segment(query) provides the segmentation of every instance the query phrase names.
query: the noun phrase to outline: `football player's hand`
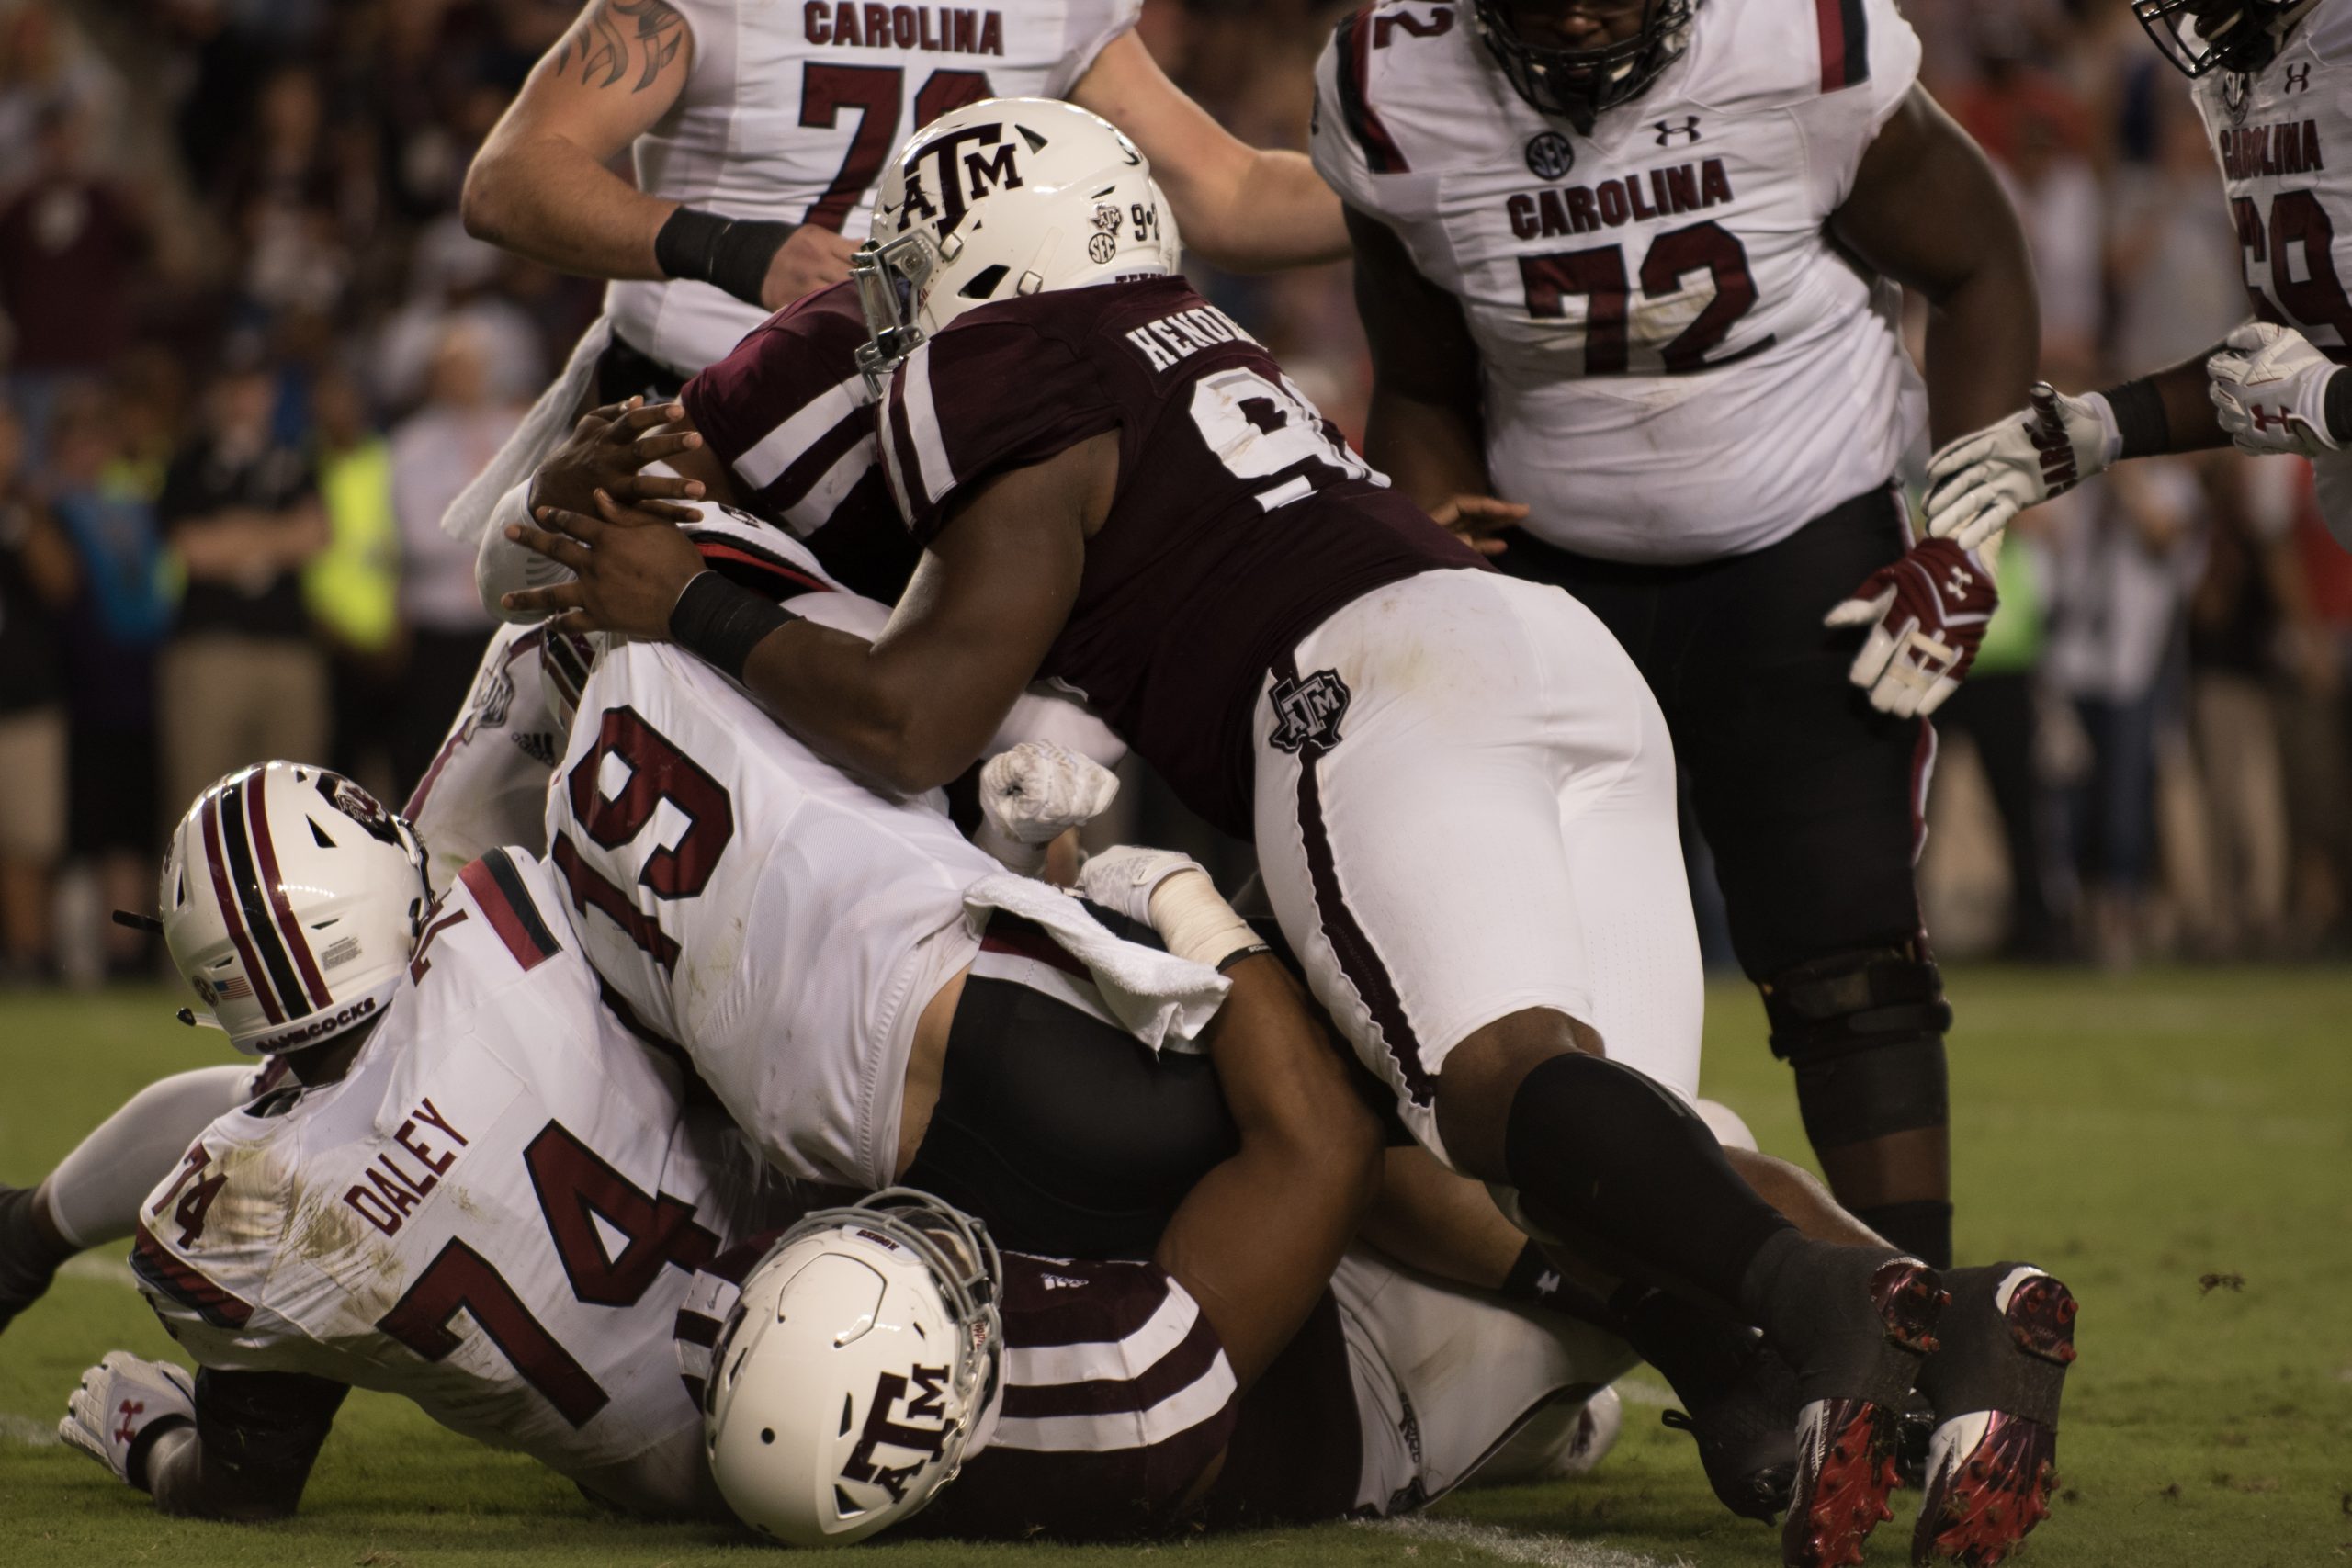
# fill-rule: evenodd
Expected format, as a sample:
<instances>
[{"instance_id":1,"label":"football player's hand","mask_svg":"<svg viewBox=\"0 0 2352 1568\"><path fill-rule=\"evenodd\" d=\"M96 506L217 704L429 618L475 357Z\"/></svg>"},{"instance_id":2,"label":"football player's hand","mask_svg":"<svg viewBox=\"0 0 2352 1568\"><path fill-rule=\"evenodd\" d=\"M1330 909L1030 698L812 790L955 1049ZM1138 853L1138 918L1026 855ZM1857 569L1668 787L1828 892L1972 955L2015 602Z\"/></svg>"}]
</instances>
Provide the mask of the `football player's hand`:
<instances>
[{"instance_id":1,"label":"football player's hand","mask_svg":"<svg viewBox=\"0 0 2352 1568\"><path fill-rule=\"evenodd\" d=\"M64 1441L94 1457L129 1484L145 1489L144 1460L155 1438L175 1427L191 1426L195 1420L193 1379L186 1370L173 1363L151 1361L118 1349L84 1373L57 1430Z\"/></svg>"},{"instance_id":2,"label":"football player's hand","mask_svg":"<svg viewBox=\"0 0 2352 1568\"><path fill-rule=\"evenodd\" d=\"M1189 871L1206 877L1205 870L1193 858L1180 852L1124 844L1091 856L1080 872L1079 891L1091 901L1142 923L1151 923L1151 897L1169 878Z\"/></svg>"},{"instance_id":3,"label":"football player's hand","mask_svg":"<svg viewBox=\"0 0 2352 1568\"><path fill-rule=\"evenodd\" d=\"M1498 535L1522 522L1530 513L1529 506L1483 495L1457 494L1442 503L1430 513L1434 521L1481 555L1490 557L1501 554L1508 547Z\"/></svg>"},{"instance_id":4,"label":"football player's hand","mask_svg":"<svg viewBox=\"0 0 2352 1568\"><path fill-rule=\"evenodd\" d=\"M2016 513L2057 495L2112 465L2121 438L2106 399L2096 394L2078 398L2059 393L2047 383L2036 383L2029 393L2029 407L1986 428L1950 442L1930 457L1924 507L1929 536L1952 539L1962 550L1973 550L2000 531Z\"/></svg>"},{"instance_id":5,"label":"football player's hand","mask_svg":"<svg viewBox=\"0 0 2352 1568\"><path fill-rule=\"evenodd\" d=\"M2230 333L2223 348L2208 359L2209 397L2217 411L2217 422L2240 450L2255 456L2284 454L2312 457L2342 447L2329 433L2325 412L2327 384L2339 369L2323 352L2292 328L2258 321L2245 323Z\"/></svg>"},{"instance_id":6,"label":"football player's hand","mask_svg":"<svg viewBox=\"0 0 2352 1568\"><path fill-rule=\"evenodd\" d=\"M773 256L761 288L762 305L773 312L806 295L846 279L850 275L850 260L856 248L838 233L817 225L804 224L793 232Z\"/></svg>"},{"instance_id":7,"label":"football player's hand","mask_svg":"<svg viewBox=\"0 0 2352 1568\"><path fill-rule=\"evenodd\" d=\"M575 574L571 581L505 593L503 609L548 616L551 628L560 632L610 631L646 640L668 640L671 614L687 583L707 566L692 541L667 519L625 506L601 489L594 496L595 515L546 507L535 513L539 525L511 525L505 537L550 559Z\"/></svg>"},{"instance_id":8,"label":"football player's hand","mask_svg":"<svg viewBox=\"0 0 2352 1568\"><path fill-rule=\"evenodd\" d=\"M1025 741L989 760L980 772L979 793L983 821L976 837L978 845L1015 873L1033 875L1044 863L1045 847L1064 832L1085 824L1110 806L1119 788L1117 776L1083 755L1051 741Z\"/></svg>"},{"instance_id":9,"label":"football player's hand","mask_svg":"<svg viewBox=\"0 0 2352 1568\"><path fill-rule=\"evenodd\" d=\"M647 405L640 398L627 401L593 410L577 420L572 434L541 463L532 477L526 502L532 515L550 507L578 513L590 511L599 489L674 521L693 521L699 513L674 502L701 498L703 484L671 475L643 475L646 466L702 444L699 433L649 434L684 417L683 406L674 402Z\"/></svg>"},{"instance_id":10,"label":"football player's hand","mask_svg":"<svg viewBox=\"0 0 2352 1568\"><path fill-rule=\"evenodd\" d=\"M1849 669L1849 680L1867 691L1873 708L1901 717L1931 716L1965 677L1982 643L1998 597L1989 572L1951 539L1928 539L1869 578L1824 618L1830 627L1868 626L1862 647Z\"/></svg>"}]
</instances>

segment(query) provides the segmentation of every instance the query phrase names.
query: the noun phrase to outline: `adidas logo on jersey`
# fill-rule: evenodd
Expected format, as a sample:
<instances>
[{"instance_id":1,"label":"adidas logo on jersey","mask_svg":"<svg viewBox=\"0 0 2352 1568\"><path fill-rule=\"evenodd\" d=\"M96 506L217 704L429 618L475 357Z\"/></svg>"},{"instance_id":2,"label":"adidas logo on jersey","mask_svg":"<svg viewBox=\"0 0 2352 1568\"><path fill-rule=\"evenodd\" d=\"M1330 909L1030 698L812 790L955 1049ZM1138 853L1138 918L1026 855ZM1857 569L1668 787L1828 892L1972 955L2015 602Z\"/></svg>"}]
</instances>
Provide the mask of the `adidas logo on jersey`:
<instances>
[{"instance_id":1,"label":"adidas logo on jersey","mask_svg":"<svg viewBox=\"0 0 2352 1568\"><path fill-rule=\"evenodd\" d=\"M1049 1291L1056 1290L1082 1288L1087 1282L1084 1279L1046 1273L1040 1276L1044 1289Z\"/></svg>"},{"instance_id":2,"label":"adidas logo on jersey","mask_svg":"<svg viewBox=\"0 0 2352 1568\"><path fill-rule=\"evenodd\" d=\"M1512 235L1522 240L1574 234L1715 207L1734 200L1734 192L1723 159L1710 158L1700 162L1657 169L1597 184L1515 193L1506 199L1506 213Z\"/></svg>"}]
</instances>

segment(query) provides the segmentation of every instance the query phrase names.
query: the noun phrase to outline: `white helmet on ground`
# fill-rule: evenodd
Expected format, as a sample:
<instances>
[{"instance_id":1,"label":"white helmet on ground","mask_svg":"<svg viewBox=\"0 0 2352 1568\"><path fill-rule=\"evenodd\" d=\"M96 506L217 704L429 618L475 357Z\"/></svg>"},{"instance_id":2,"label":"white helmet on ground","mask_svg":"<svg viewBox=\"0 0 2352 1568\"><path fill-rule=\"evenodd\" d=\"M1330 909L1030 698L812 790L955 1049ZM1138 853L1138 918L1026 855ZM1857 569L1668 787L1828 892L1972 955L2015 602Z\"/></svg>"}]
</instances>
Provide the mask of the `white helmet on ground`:
<instances>
[{"instance_id":1,"label":"white helmet on ground","mask_svg":"<svg viewBox=\"0 0 2352 1568\"><path fill-rule=\"evenodd\" d=\"M870 241L853 259L853 272L872 336L858 356L869 374L881 374L966 310L993 300L1178 271L1182 252L1174 218L1140 151L1110 122L1064 101L1037 98L985 99L951 111L919 130L900 150L880 183Z\"/></svg>"},{"instance_id":2,"label":"white helmet on ground","mask_svg":"<svg viewBox=\"0 0 2352 1568\"><path fill-rule=\"evenodd\" d=\"M894 1187L849 1208L814 1212L789 1229L751 1273L714 1346L706 1398L705 1438L713 1477L741 1520L774 1540L802 1548L849 1544L911 1517L956 1477L975 1427L995 1395L1000 1360L1001 1260L980 1223L923 1192Z\"/></svg>"},{"instance_id":3,"label":"white helmet on ground","mask_svg":"<svg viewBox=\"0 0 2352 1568\"><path fill-rule=\"evenodd\" d=\"M274 761L232 772L203 793L182 819L167 846L159 891L163 932L175 965L198 994L197 1019L221 1028L240 1052L260 1055L320 1044L377 1017L408 962L429 897L422 847L408 824L348 779L316 767Z\"/></svg>"}]
</instances>

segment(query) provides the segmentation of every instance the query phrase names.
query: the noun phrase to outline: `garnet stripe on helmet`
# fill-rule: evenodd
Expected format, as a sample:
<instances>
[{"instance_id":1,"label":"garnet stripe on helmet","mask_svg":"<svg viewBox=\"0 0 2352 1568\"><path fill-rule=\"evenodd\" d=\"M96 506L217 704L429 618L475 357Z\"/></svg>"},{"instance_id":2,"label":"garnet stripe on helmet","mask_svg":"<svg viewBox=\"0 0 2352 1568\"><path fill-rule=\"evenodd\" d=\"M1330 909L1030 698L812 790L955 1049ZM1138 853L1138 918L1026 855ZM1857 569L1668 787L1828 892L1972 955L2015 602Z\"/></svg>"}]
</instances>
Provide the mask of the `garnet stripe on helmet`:
<instances>
[{"instance_id":1,"label":"garnet stripe on helmet","mask_svg":"<svg viewBox=\"0 0 2352 1568\"><path fill-rule=\"evenodd\" d=\"M1377 112L1369 103L1367 93L1372 34L1363 25L1363 12L1352 12L1338 24L1339 50L1347 65L1336 74L1343 122L1363 151L1374 174L1408 174L1410 166Z\"/></svg>"},{"instance_id":2,"label":"garnet stripe on helmet","mask_svg":"<svg viewBox=\"0 0 2352 1568\"><path fill-rule=\"evenodd\" d=\"M544 920L510 858L501 850L492 849L460 871L458 876L521 968L526 973L562 950Z\"/></svg>"},{"instance_id":3,"label":"garnet stripe on helmet","mask_svg":"<svg viewBox=\"0 0 2352 1568\"><path fill-rule=\"evenodd\" d=\"M327 1008L334 1000L311 952L308 937L290 908L276 857L262 792L249 784L246 793L246 811L263 887L268 898L270 912L301 976L310 1002L305 1011Z\"/></svg>"},{"instance_id":4,"label":"garnet stripe on helmet","mask_svg":"<svg viewBox=\"0 0 2352 1568\"><path fill-rule=\"evenodd\" d=\"M287 1017L246 933L234 895L231 890L220 829L220 800L216 797L202 815L206 866L226 928L269 1023L280 1023Z\"/></svg>"},{"instance_id":5,"label":"garnet stripe on helmet","mask_svg":"<svg viewBox=\"0 0 2352 1568\"><path fill-rule=\"evenodd\" d=\"M717 570L743 586L763 593L780 602L812 592L831 592L830 586L799 569L741 543L696 539L698 552ZM747 570L729 570L729 562Z\"/></svg>"},{"instance_id":6,"label":"garnet stripe on helmet","mask_svg":"<svg viewBox=\"0 0 2352 1568\"><path fill-rule=\"evenodd\" d=\"M1859 85L1869 79L1868 24L1863 0L1815 0L1820 55L1822 90L1826 93Z\"/></svg>"},{"instance_id":7,"label":"garnet stripe on helmet","mask_svg":"<svg viewBox=\"0 0 2352 1568\"><path fill-rule=\"evenodd\" d=\"M262 963L256 984L265 976L275 992L285 1017L293 1020L316 1010L306 999L285 944L269 921L266 897L244 819L244 797L260 773L254 768L223 788L217 803L225 863L245 931Z\"/></svg>"}]
</instances>

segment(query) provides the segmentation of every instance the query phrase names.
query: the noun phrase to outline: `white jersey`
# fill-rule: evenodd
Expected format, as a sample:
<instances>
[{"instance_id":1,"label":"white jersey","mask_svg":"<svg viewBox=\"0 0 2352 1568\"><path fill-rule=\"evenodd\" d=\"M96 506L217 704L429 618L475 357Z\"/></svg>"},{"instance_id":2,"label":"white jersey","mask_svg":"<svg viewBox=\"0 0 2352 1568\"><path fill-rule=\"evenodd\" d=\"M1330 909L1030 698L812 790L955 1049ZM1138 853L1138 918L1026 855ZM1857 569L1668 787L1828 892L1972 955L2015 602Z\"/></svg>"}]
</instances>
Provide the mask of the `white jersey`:
<instances>
[{"instance_id":1,"label":"white jersey","mask_svg":"<svg viewBox=\"0 0 2352 1568\"><path fill-rule=\"evenodd\" d=\"M564 737L544 685L548 655L542 627L506 625L491 638L463 706L401 811L426 848L428 883L436 893L449 886L462 868L492 848L510 843L540 848L546 782Z\"/></svg>"},{"instance_id":2,"label":"white jersey","mask_svg":"<svg viewBox=\"0 0 2352 1568\"><path fill-rule=\"evenodd\" d=\"M710 1496L700 1453L699 1416L674 1378L668 1339L695 1269L753 1227L742 1209L759 1175L749 1151L716 1112L684 1111L681 1067L628 1032L605 1006L549 870L524 855L495 851L468 867L433 907L407 980L344 1080L314 1089L282 1087L212 1123L144 1206L132 1260L136 1275L167 1326L205 1367L301 1373L409 1396L443 1425L482 1441L522 1450L614 1502L661 1513L702 1513Z\"/></svg>"},{"instance_id":3,"label":"white jersey","mask_svg":"<svg viewBox=\"0 0 2352 1568\"><path fill-rule=\"evenodd\" d=\"M1487 465L1497 493L1533 508L1527 528L1557 547L1612 560L1681 563L1755 551L1891 478L1924 408L1883 288L1839 253L1825 224L1849 195L1862 155L1915 83L1921 46L1892 0L1718 0L1697 6L1689 50L1640 97L1603 113L1590 137L1541 115L1516 95L1475 34L1466 5L1391 0L1343 19L1317 65L1313 159L1344 201L1392 228L1424 276L1459 299L1481 359Z\"/></svg>"},{"instance_id":4,"label":"white jersey","mask_svg":"<svg viewBox=\"0 0 2352 1568\"><path fill-rule=\"evenodd\" d=\"M1001 868L957 833L937 792L901 801L875 794L813 753L708 665L667 645L627 644L605 652L590 678L548 806L549 859L567 881L589 957L641 1023L690 1051L697 1071L772 1163L789 1175L872 1190L896 1179L901 1089L916 1021L927 1002L979 953L978 918L966 913L965 889Z\"/></svg>"},{"instance_id":5,"label":"white jersey","mask_svg":"<svg viewBox=\"0 0 2352 1568\"><path fill-rule=\"evenodd\" d=\"M887 160L920 126L963 104L992 96L1062 96L1089 69L1102 48L1134 25L1141 0L1001 0L994 6L837 4L820 0L668 0L693 34L691 70L675 107L635 144L636 184L645 192L731 218L815 224L862 241L870 226L874 189ZM768 313L702 281L621 280L608 286L605 310L623 340L675 371L687 375L722 357Z\"/></svg>"},{"instance_id":6,"label":"white jersey","mask_svg":"<svg viewBox=\"0 0 2352 1568\"><path fill-rule=\"evenodd\" d=\"M2196 81L2192 95L2217 158L2240 243L2246 287L2258 319L2291 325L2339 364L2352 360L2352 0L2321 0L2290 34L2276 59L2258 74L2217 71ZM2314 462L2319 507L2334 536L2352 550L2352 456L2329 453Z\"/></svg>"}]
</instances>

